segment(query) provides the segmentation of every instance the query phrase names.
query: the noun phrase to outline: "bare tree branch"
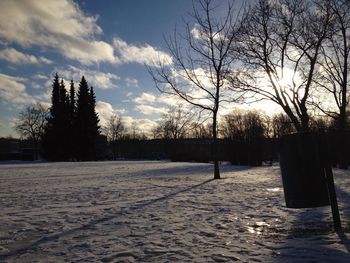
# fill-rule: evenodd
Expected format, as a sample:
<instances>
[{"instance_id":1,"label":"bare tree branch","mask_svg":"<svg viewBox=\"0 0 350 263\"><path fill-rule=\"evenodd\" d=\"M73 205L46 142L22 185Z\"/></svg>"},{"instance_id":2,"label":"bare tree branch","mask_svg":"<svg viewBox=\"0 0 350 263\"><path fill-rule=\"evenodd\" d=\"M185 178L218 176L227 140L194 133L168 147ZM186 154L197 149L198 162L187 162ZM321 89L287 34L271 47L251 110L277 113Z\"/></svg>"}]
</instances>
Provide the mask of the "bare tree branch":
<instances>
[{"instance_id":1,"label":"bare tree branch","mask_svg":"<svg viewBox=\"0 0 350 263\"><path fill-rule=\"evenodd\" d=\"M303 0L279 0L275 1L265 0L259 0L257 4L245 14L239 33L239 43L232 52L241 59L246 80L237 82L235 74L231 78L231 82L234 88L252 93L271 100L280 105L284 111L293 123L296 129L300 131L309 129L310 114L308 107L318 69L318 64L322 45L329 36L329 31L332 21L332 14L328 5L311 4L311 1ZM265 85L256 85L264 81Z\"/></svg>"}]
</instances>

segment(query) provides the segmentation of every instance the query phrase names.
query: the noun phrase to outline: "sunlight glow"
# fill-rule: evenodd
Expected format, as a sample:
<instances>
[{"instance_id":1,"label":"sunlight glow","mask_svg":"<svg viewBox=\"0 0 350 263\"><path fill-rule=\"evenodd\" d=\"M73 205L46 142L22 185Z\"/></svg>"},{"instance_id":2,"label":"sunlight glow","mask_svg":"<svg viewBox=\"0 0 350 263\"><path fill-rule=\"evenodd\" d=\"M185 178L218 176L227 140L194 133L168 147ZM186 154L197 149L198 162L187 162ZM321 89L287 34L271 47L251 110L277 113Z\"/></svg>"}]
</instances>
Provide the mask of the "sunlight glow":
<instances>
[{"instance_id":1,"label":"sunlight glow","mask_svg":"<svg viewBox=\"0 0 350 263\"><path fill-rule=\"evenodd\" d=\"M289 68L286 67L282 69L277 67L277 72L273 76L271 80L265 74L261 74L258 80L257 84L266 91L274 94L272 86L273 82L277 88L282 91L286 94L291 98L297 93L297 97L301 97L303 95L304 89L297 89L302 86L302 79L298 73ZM274 102L266 100L261 100L263 101L254 104L254 108L264 110L266 113L271 114L282 111L281 107Z\"/></svg>"}]
</instances>

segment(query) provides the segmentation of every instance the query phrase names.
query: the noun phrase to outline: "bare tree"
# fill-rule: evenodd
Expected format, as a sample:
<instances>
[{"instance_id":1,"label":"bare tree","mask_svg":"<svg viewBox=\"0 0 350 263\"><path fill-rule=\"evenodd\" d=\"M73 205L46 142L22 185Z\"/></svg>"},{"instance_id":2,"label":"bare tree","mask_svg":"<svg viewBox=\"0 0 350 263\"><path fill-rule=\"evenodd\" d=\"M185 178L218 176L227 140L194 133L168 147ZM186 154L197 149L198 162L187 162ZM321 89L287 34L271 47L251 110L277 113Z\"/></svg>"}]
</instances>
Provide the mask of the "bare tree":
<instances>
[{"instance_id":1,"label":"bare tree","mask_svg":"<svg viewBox=\"0 0 350 263\"><path fill-rule=\"evenodd\" d=\"M120 116L115 114L111 116L107 123L105 127L103 127L103 131L107 137L107 140L110 141L115 141L122 138L123 135L125 131L125 127Z\"/></svg>"},{"instance_id":2,"label":"bare tree","mask_svg":"<svg viewBox=\"0 0 350 263\"><path fill-rule=\"evenodd\" d=\"M224 121L222 125L222 133L224 138L230 139L232 145L237 150L231 154L231 162L235 164L254 165L260 166L262 164L263 156L263 145L265 140L266 128L263 114L255 110L247 110L237 109L224 116Z\"/></svg>"},{"instance_id":3,"label":"bare tree","mask_svg":"<svg viewBox=\"0 0 350 263\"><path fill-rule=\"evenodd\" d=\"M330 6L333 17L333 23L330 29L331 34L322 46L322 59L319 63L320 70L320 74L319 78L315 80L316 84L321 87L320 92L325 91L326 98L320 96L316 97L314 101L315 107L327 116L333 118L332 127L338 132L337 139L337 146L339 153L339 162L340 168L347 168L347 136L345 132L349 125L347 118L347 107L349 104L349 96L348 92L350 63L350 2L346 0L322 0L319 4L323 6Z\"/></svg>"},{"instance_id":4,"label":"bare tree","mask_svg":"<svg viewBox=\"0 0 350 263\"><path fill-rule=\"evenodd\" d=\"M181 107L176 108L170 108L167 113L163 115L162 119L159 121L157 126L154 131L154 138L171 139L179 139L184 138L188 135L190 128L189 126L194 116L194 113L184 111Z\"/></svg>"},{"instance_id":5,"label":"bare tree","mask_svg":"<svg viewBox=\"0 0 350 263\"><path fill-rule=\"evenodd\" d=\"M236 110L238 109L234 110L229 114L224 116L224 120L222 124L221 131L223 137L232 140L243 140L245 127L244 126L244 114L242 110Z\"/></svg>"},{"instance_id":6,"label":"bare tree","mask_svg":"<svg viewBox=\"0 0 350 263\"><path fill-rule=\"evenodd\" d=\"M273 139L278 139L282 137L282 136L290 133L295 132L295 128L294 128L293 124L288 116L282 113L278 113L280 114L277 114L272 117L272 122L271 126L272 126L271 130L271 135Z\"/></svg>"},{"instance_id":7,"label":"bare tree","mask_svg":"<svg viewBox=\"0 0 350 263\"><path fill-rule=\"evenodd\" d=\"M190 126L189 138L204 139L212 138L212 127L211 123L200 122L198 121L194 121L192 122L191 122L189 126Z\"/></svg>"},{"instance_id":8,"label":"bare tree","mask_svg":"<svg viewBox=\"0 0 350 263\"><path fill-rule=\"evenodd\" d=\"M107 137L107 139L112 147L113 157L115 159L116 159L117 151L116 146L116 142L121 139L125 132L125 127L122 121L122 118L118 115L112 115L108 121L105 127L103 127L103 131Z\"/></svg>"},{"instance_id":9,"label":"bare tree","mask_svg":"<svg viewBox=\"0 0 350 263\"><path fill-rule=\"evenodd\" d=\"M162 92L179 97L188 103L211 115L212 121L213 154L214 164L214 179L219 179L220 177L217 148L217 120L220 103L227 98L224 94L227 90L227 75L234 59L229 55L229 51L232 47L235 40L235 36L237 16L234 12L232 1L228 1L228 5L223 16L217 14L219 7L214 5L215 1L209 0L197 0L193 6L193 12L191 15L193 22L185 22L185 34L181 35L175 30L174 35L166 41L168 48L171 53L173 61L167 65L162 61L158 61L153 68L148 68L158 89Z\"/></svg>"},{"instance_id":10,"label":"bare tree","mask_svg":"<svg viewBox=\"0 0 350 263\"><path fill-rule=\"evenodd\" d=\"M334 102L335 108L325 105L324 100L315 100L315 106L328 116L334 119L337 123L337 127L340 131L344 131L347 127L346 110L349 103L348 86L350 81L349 77L350 63L350 4L348 0L322 0L320 5L329 5L333 16L333 26L331 29L331 34L327 40L322 46L322 59L319 63L321 75L315 82L326 91L327 95L330 94Z\"/></svg>"},{"instance_id":11,"label":"bare tree","mask_svg":"<svg viewBox=\"0 0 350 263\"><path fill-rule=\"evenodd\" d=\"M30 106L27 106L24 110L19 113L19 116L15 123L14 127L17 132L23 137L32 141L33 146L35 153L35 159L38 159L39 155L39 144L43 134L44 134L45 125L46 125L49 114L48 110L42 104L38 103Z\"/></svg>"},{"instance_id":12,"label":"bare tree","mask_svg":"<svg viewBox=\"0 0 350 263\"><path fill-rule=\"evenodd\" d=\"M222 128L223 137L233 140L244 140L248 141L252 138L264 137L266 133L266 126L264 120L264 115L258 111L250 110L233 110L229 115L224 116L224 120Z\"/></svg>"},{"instance_id":13,"label":"bare tree","mask_svg":"<svg viewBox=\"0 0 350 263\"><path fill-rule=\"evenodd\" d=\"M235 72L231 80L234 87L252 94L255 100L269 100L279 104L291 120L297 131L308 131L310 116L308 109L311 97L314 91L314 80L318 72L318 67L317 63L320 57L322 45L329 35L329 29L332 23L332 17L329 5L320 5L316 2L305 0L259 0L256 5L247 12L243 20L240 31L239 42L233 54L240 57L243 66L241 70Z\"/></svg>"},{"instance_id":14,"label":"bare tree","mask_svg":"<svg viewBox=\"0 0 350 263\"><path fill-rule=\"evenodd\" d=\"M144 131L140 126L137 121L133 121L129 127L127 127L127 131L124 135L123 138L127 140L147 140L149 136L149 134Z\"/></svg>"},{"instance_id":15,"label":"bare tree","mask_svg":"<svg viewBox=\"0 0 350 263\"><path fill-rule=\"evenodd\" d=\"M332 122L331 121L332 119L327 116L317 116L319 117L314 117L310 120L311 124L310 126L311 130L318 132L323 132L327 130L332 126Z\"/></svg>"}]
</instances>

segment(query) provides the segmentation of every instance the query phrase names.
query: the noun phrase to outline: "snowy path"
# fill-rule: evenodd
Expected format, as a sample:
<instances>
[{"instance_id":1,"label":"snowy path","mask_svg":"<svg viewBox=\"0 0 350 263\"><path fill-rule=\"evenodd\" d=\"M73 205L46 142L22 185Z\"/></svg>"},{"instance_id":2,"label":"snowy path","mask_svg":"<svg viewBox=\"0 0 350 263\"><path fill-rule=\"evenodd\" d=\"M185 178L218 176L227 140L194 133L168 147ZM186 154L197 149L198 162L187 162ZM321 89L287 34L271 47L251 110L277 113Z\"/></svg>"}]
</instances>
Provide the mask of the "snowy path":
<instances>
[{"instance_id":1,"label":"snowy path","mask_svg":"<svg viewBox=\"0 0 350 263\"><path fill-rule=\"evenodd\" d=\"M230 262L234 261L251 262L350 262L350 173L335 171L335 175L342 222L345 229L345 235L335 234L331 228L332 219L329 207L297 210L285 209L279 167L252 168L246 167L222 166L222 180L212 180L212 166L208 164L134 161L115 162L66 163L13 164L0 165L0 261L11 262L198 262Z\"/></svg>"}]
</instances>

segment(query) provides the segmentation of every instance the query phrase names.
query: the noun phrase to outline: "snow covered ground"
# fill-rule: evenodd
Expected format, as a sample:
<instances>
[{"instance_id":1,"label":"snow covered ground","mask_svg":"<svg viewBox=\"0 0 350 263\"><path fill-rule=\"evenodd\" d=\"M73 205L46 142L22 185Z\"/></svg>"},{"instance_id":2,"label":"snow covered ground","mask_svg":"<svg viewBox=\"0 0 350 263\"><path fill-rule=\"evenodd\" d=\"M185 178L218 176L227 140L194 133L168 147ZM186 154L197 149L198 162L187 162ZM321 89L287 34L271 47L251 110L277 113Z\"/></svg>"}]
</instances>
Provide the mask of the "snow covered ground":
<instances>
[{"instance_id":1,"label":"snow covered ground","mask_svg":"<svg viewBox=\"0 0 350 263\"><path fill-rule=\"evenodd\" d=\"M333 233L330 207L307 209L285 209L279 166L256 168L222 165L222 180L212 180L212 168L210 164L139 161L120 161L115 162L0 164L0 261L11 262L229 262L237 261L252 262L350 262L350 174L335 170L335 178L344 234Z\"/></svg>"}]
</instances>

